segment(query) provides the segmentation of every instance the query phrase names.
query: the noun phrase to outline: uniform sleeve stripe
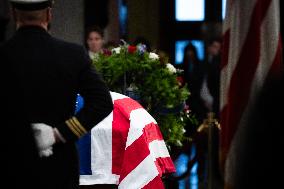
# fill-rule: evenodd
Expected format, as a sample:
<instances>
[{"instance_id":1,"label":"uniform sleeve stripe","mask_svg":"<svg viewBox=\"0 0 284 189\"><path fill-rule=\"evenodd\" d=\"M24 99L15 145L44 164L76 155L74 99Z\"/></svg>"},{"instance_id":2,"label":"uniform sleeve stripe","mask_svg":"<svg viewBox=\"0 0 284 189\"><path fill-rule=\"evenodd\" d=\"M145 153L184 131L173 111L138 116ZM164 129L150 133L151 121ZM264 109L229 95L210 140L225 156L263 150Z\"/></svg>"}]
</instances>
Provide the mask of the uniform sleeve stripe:
<instances>
[{"instance_id":1,"label":"uniform sleeve stripe","mask_svg":"<svg viewBox=\"0 0 284 189\"><path fill-rule=\"evenodd\" d=\"M79 130L83 132L83 134L86 134L87 132L85 128L83 127L76 117L72 117L71 119L75 122L75 124Z\"/></svg>"},{"instance_id":2,"label":"uniform sleeve stripe","mask_svg":"<svg viewBox=\"0 0 284 189\"><path fill-rule=\"evenodd\" d=\"M72 132L79 138L81 135L80 134L74 127L70 121L71 120L66 120L65 122Z\"/></svg>"},{"instance_id":3,"label":"uniform sleeve stripe","mask_svg":"<svg viewBox=\"0 0 284 189\"><path fill-rule=\"evenodd\" d=\"M70 122L70 125L71 123L73 127L80 135L80 137L84 134L77 125L71 117L68 121Z\"/></svg>"}]
</instances>

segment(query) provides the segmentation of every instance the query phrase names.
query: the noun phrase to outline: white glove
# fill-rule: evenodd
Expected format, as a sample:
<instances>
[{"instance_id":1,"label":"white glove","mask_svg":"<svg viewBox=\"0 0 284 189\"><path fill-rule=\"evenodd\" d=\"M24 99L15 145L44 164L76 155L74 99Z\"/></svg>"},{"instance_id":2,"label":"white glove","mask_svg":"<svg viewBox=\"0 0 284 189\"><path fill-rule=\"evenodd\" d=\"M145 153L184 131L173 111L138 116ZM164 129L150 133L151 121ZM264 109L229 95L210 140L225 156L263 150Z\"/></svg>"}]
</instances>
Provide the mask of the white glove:
<instances>
[{"instance_id":1,"label":"white glove","mask_svg":"<svg viewBox=\"0 0 284 189\"><path fill-rule=\"evenodd\" d=\"M44 150L39 151L39 156L42 157L47 157L53 154L53 151L51 146L50 148L48 148Z\"/></svg>"},{"instance_id":2,"label":"white glove","mask_svg":"<svg viewBox=\"0 0 284 189\"><path fill-rule=\"evenodd\" d=\"M53 128L50 126L46 124L42 123L33 123L32 126L32 128L37 146L39 151L40 156L48 156L52 155L52 145L56 142Z\"/></svg>"}]
</instances>

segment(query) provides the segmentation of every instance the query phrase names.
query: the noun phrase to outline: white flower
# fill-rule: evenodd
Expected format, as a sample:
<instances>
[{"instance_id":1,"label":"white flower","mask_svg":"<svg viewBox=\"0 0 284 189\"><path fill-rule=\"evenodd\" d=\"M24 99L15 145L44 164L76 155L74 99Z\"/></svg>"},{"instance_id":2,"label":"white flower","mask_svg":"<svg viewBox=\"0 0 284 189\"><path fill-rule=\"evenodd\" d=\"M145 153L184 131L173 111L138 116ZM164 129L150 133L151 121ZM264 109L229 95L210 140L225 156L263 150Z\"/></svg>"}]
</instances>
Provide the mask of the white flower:
<instances>
[{"instance_id":1,"label":"white flower","mask_svg":"<svg viewBox=\"0 0 284 189\"><path fill-rule=\"evenodd\" d=\"M159 56L155 53L150 52L149 54L149 58L153 60L158 60L159 58Z\"/></svg>"},{"instance_id":2,"label":"white flower","mask_svg":"<svg viewBox=\"0 0 284 189\"><path fill-rule=\"evenodd\" d=\"M167 62L166 66L170 73L176 73L176 69L172 64L168 63Z\"/></svg>"},{"instance_id":3,"label":"white flower","mask_svg":"<svg viewBox=\"0 0 284 189\"><path fill-rule=\"evenodd\" d=\"M113 48L112 51L114 53L119 54L121 50L121 47L115 47L117 48Z\"/></svg>"},{"instance_id":4,"label":"white flower","mask_svg":"<svg viewBox=\"0 0 284 189\"><path fill-rule=\"evenodd\" d=\"M89 55L92 60L97 61L99 60L99 55L100 54L89 51Z\"/></svg>"}]
</instances>

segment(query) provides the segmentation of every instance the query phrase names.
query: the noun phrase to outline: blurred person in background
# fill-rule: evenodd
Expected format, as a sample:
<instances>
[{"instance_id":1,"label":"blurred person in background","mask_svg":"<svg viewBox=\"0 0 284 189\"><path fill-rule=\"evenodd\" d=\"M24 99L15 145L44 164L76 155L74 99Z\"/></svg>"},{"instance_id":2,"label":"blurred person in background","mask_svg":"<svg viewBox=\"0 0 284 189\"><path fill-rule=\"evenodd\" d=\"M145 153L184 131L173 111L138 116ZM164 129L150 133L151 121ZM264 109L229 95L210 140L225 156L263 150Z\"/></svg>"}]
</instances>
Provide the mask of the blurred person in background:
<instances>
[{"instance_id":1,"label":"blurred person in background","mask_svg":"<svg viewBox=\"0 0 284 189\"><path fill-rule=\"evenodd\" d=\"M89 28L88 28L86 32L86 44L89 54L90 58L93 59L97 56L98 53L102 53L103 52L104 42L104 33L103 29L102 29L98 26L93 26Z\"/></svg>"}]
</instances>

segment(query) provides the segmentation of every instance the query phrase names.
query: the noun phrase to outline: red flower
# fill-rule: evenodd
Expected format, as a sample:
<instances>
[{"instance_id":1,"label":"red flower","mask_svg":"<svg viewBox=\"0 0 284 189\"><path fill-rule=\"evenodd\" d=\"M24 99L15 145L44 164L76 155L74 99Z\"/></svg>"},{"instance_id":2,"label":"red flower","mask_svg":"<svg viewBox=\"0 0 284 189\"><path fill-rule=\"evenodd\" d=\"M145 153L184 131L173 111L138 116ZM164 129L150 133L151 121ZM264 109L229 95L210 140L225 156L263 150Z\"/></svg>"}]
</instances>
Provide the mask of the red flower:
<instances>
[{"instance_id":1,"label":"red flower","mask_svg":"<svg viewBox=\"0 0 284 189\"><path fill-rule=\"evenodd\" d=\"M111 56L112 54L111 50L107 49L103 49L103 54L107 56Z\"/></svg>"},{"instance_id":2,"label":"red flower","mask_svg":"<svg viewBox=\"0 0 284 189\"><path fill-rule=\"evenodd\" d=\"M179 76L176 78L180 87L183 87L185 83L184 84L184 80L182 76Z\"/></svg>"},{"instance_id":3,"label":"red flower","mask_svg":"<svg viewBox=\"0 0 284 189\"><path fill-rule=\"evenodd\" d=\"M133 46L129 45L128 48L128 52L130 53L134 53L136 50L137 49L136 46Z\"/></svg>"}]
</instances>

